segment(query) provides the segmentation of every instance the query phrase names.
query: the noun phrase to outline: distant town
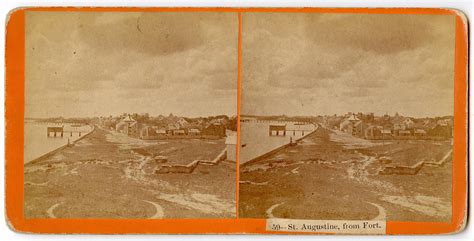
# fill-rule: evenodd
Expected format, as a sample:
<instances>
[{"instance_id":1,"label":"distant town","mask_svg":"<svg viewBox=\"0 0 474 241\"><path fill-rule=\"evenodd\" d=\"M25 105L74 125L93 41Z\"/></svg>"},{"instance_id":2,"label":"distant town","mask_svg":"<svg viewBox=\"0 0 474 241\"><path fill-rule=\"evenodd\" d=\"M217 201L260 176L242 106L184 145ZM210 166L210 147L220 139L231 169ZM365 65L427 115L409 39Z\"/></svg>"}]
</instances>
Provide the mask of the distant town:
<instances>
[{"instance_id":1,"label":"distant town","mask_svg":"<svg viewBox=\"0 0 474 241\"><path fill-rule=\"evenodd\" d=\"M445 221L451 218L451 176L453 151L452 144L454 117L450 116L415 118L398 113L378 115L373 113L349 112L344 114L312 116L256 116L244 115L240 117L241 127L239 193L239 216L247 218L281 218L335 220L354 220Z\"/></svg>"},{"instance_id":2,"label":"distant town","mask_svg":"<svg viewBox=\"0 0 474 241\"><path fill-rule=\"evenodd\" d=\"M173 114L154 116L148 114L124 113L118 116L105 116L86 118L26 118L25 123L25 171L25 216L43 218L70 218L85 217L114 218L164 218L198 217L202 218L235 217L236 148L237 140L236 130L237 118L224 115L191 118L177 116ZM60 193L60 195L49 195L52 193Z\"/></svg>"},{"instance_id":3,"label":"distant town","mask_svg":"<svg viewBox=\"0 0 474 241\"><path fill-rule=\"evenodd\" d=\"M237 121L236 117L229 117L225 115L192 118L175 116L171 112L168 116L160 115L155 117L151 116L147 113L141 114L135 113L131 114L127 113L123 113L122 115L118 116L83 118L66 118L62 117L46 118L32 118L29 120L52 123L70 123L93 124L105 129L122 133L131 137L147 140L152 140L172 138L219 138L228 136L230 132L236 131L236 127Z\"/></svg>"},{"instance_id":4,"label":"distant town","mask_svg":"<svg viewBox=\"0 0 474 241\"><path fill-rule=\"evenodd\" d=\"M386 114L381 116L377 116L373 113L350 112L340 115L298 116L288 116L284 115L274 116L261 116L243 115L240 121L259 120L265 120L288 121L312 123L317 123L328 129L343 131L359 138L372 140L395 139L443 139L452 138L453 134L453 124L454 120L453 116L431 117L415 118L396 113L392 115Z\"/></svg>"}]
</instances>

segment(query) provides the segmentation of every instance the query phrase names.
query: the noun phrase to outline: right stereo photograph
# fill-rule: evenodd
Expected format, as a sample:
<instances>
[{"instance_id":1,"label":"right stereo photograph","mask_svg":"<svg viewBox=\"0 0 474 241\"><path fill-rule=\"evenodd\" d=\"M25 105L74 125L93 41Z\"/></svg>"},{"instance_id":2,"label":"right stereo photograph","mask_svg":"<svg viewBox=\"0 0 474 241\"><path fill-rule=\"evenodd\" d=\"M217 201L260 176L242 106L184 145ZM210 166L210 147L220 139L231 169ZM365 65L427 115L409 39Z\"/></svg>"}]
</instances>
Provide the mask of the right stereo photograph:
<instances>
[{"instance_id":1,"label":"right stereo photograph","mask_svg":"<svg viewBox=\"0 0 474 241\"><path fill-rule=\"evenodd\" d=\"M452 173L454 105L455 42L456 24L454 15L406 14L277 13L247 12L242 14L242 57L239 175L239 218L334 220L375 220L425 222L450 222L452 214Z\"/></svg>"}]
</instances>

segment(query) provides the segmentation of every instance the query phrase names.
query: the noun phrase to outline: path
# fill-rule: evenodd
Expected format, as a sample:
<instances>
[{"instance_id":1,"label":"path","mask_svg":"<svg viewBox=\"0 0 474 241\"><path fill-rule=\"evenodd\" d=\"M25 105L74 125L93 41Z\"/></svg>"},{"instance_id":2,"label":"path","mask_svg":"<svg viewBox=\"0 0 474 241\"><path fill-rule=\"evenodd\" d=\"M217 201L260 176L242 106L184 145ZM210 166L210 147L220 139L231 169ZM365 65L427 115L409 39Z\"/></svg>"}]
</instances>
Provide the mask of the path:
<instances>
[{"instance_id":1,"label":"path","mask_svg":"<svg viewBox=\"0 0 474 241\"><path fill-rule=\"evenodd\" d=\"M268 218L276 218L273 214L273 210L279 206L283 204L284 203L281 203L273 205L268 209L267 209L266 213Z\"/></svg>"},{"instance_id":2,"label":"path","mask_svg":"<svg viewBox=\"0 0 474 241\"><path fill-rule=\"evenodd\" d=\"M54 216L54 211L58 206L62 204L62 201L61 203L57 203L51 206L47 211L47 213L48 217L52 218L56 218L55 214Z\"/></svg>"},{"instance_id":3,"label":"path","mask_svg":"<svg viewBox=\"0 0 474 241\"><path fill-rule=\"evenodd\" d=\"M160 205L155 202L150 201L146 200L141 200L143 201L150 204L154 206L156 210L155 214L152 216L148 218L150 219L160 219L164 217L164 213L163 209Z\"/></svg>"}]
</instances>

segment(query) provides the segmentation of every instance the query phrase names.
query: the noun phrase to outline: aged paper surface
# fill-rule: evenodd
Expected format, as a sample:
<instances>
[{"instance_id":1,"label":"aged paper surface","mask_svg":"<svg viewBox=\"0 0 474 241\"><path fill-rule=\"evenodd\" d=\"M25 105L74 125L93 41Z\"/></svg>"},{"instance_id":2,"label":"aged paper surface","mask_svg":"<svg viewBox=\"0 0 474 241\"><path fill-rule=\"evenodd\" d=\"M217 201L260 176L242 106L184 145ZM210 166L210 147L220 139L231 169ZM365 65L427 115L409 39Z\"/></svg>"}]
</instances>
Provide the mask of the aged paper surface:
<instances>
[{"instance_id":1,"label":"aged paper surface","mask_svg":"<svg viewBox=\"0 0 474 241\"><path fill-rule=\"evenodd\" d=\"M390 221L451 223L456 217L453 202L456 192L453 188L454 98L456 16L451 14L370 14L245 11L229 12L215 10L190 12L25 11L25 60L24 183L24 203L22 215L27 219L122 219L133 220L156 219L202 219L225 226L230 219L237 218L234 231L239 233L250 219L259 224L252 232L293 233L385 234Z\"/></svg>"},{"instance_id":2,"label":"aged paper surface","mask_svg":"<svg viewBox=\"0 0 474 241\"><path fill-rule=\"evenodd\" d=\"M239 215L246 218L325 220L372 220L435 222L447 222L451 221L452 165L452 139L453 135L455 18L447 15L345 14L244 13L242 57L241 141Z\"/></svg>"},{"instance_id":3,"label":"aged paper surface","mask_svg":"<svg viewBox=\"0 0 474 241\"><path fill-rule=\"evenodd\" d=\"M237 59L238 19L236 13L209 12L205 13L77 12L49 12L34 11L26 13L25 152L25 218L235 218L236 168Z\"/></svg>"}]
</instances>

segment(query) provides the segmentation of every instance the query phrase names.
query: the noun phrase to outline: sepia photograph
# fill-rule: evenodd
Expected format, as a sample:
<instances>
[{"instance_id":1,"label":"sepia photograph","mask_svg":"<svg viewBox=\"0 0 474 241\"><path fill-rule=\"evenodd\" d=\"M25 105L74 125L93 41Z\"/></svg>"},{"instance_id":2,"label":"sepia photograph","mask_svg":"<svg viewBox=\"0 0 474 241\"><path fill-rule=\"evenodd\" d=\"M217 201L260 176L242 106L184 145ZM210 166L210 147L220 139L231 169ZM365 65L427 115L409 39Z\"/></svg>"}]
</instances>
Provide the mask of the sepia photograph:
<instances>
[{"instance_id":1,"label":"sepia photograph","mask_svg":"<svg viewBox=\"0 0 474 241\"><path fill-rule=\"evenodd\" d=\"M66 218L70 219L93 218L160 219L167 218L234 218L236 214L237 84L238 14L229 12L141 12L136 9L132 11L111 12L97 11L25 11L25 85L24 160L24 218Z\"/></svg>"},{"instance_id":2,"label":"sepia photograph","mask_svg":"<svg viewBox=\"0 0 474 241\"><path fill-rule=\"evenodd\" d=\"M240 137L239 218L264 218L326 220L368 220L430 222L452 222L452 177L454 104L455 16L438 14L366 14L332 13L249 13L242 14L242 61Z\"/></svg>"}]
</instances>

